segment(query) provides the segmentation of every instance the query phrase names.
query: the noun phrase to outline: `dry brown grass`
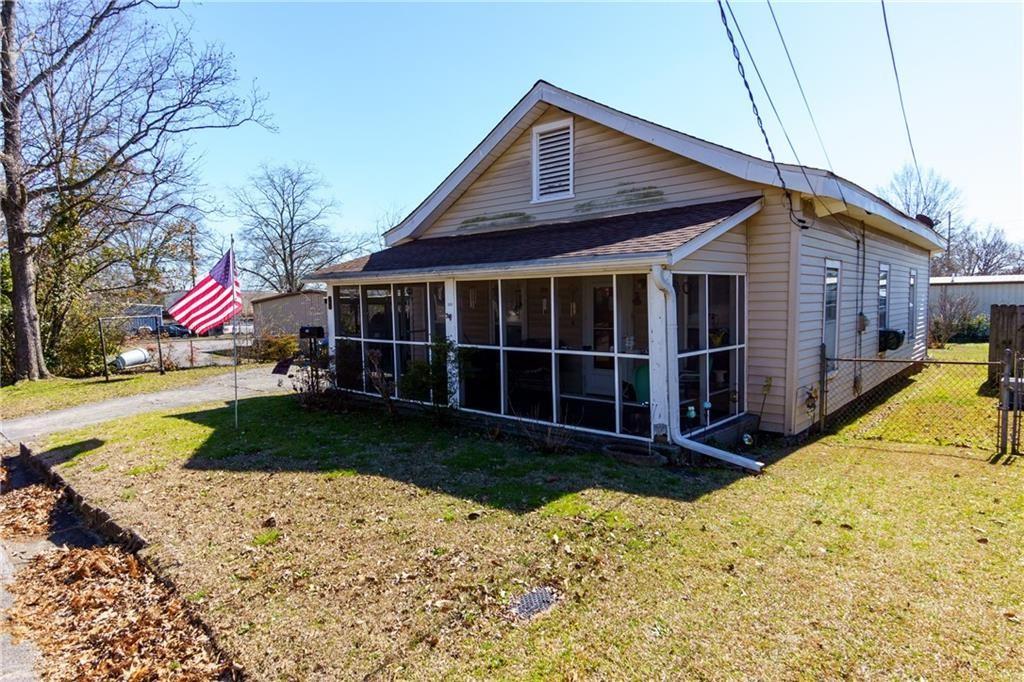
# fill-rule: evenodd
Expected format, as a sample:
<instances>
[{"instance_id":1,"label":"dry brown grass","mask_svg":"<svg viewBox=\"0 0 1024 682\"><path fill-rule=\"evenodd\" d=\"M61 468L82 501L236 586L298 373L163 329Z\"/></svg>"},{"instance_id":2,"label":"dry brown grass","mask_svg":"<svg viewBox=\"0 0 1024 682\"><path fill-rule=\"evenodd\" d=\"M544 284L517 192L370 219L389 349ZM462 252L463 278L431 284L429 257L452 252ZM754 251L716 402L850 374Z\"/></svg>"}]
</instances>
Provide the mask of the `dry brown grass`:
<instances>
[{"instance_id":1,"label":"dry brown grass","mask_svg":"<svg viewBox=\"0 0 1024 682\"><path fill-rule=\"evenodd\" d=\"M790 679L843 677L1018 678L1023 674L1021 538L1024 531L1024 473L1020 466L994 466L969 451L914 447L870 449L829 440L791 452L757 478L713 469L686 473L628 468L592 455L538 456L512 444L456 434L413 419L391 424L375 413L340 416L301 413L287 396L243 402L243 434L234 434L227 409L139 417L103 427L103 445L60 466L78 489L152 542L147 553L160 562L199 609L236 661L257 679L397 677L431 678L674 677ZM509 599L535 585L555 586L564 598L551 612L526 624L508 617ZM82 432L57 438L55 449L99 434Z\"/></svg>"}]
</instances>

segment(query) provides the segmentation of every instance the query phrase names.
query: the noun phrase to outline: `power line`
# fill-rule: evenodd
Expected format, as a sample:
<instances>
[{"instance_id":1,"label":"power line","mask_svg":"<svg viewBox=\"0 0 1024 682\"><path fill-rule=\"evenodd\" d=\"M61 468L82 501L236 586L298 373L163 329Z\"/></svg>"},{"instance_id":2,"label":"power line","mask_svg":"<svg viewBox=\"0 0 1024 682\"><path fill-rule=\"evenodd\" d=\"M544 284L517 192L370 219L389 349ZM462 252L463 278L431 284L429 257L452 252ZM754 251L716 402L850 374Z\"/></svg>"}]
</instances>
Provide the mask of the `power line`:
<instances>
[{"instance_id":1,"label":"power line","mask_svg":"<svg viewBox=\"0 0 1024 682\"><path fill-rule=\"evenodd\" d=\"M717 0L721 20L726 32L737 65L737 69L746 91L758 126L765 143L771 162L774 168L781 187L789 204L789 213L791 222L800 227L805 227L804 222L796 218L789 193L779 165L776 158L746 75L742 60L731 29L728 22L722 0Z\"/></svg>"},{"instance_id":2,"label":"power line","mask_svg":"<svg viewBox=\"0 0 1024 682\"><path fill-rule=\"evenodd\" d=\"M759 69L732 8L730 0L724 0L728 11L756 75L786 140L787 144L797 163L811 193L816 195L809 177L784 124Z\"/></svg>"},{"instance_id":3,"label":"power line","mask_svg":"<svg viewBox=\"0 0 1024 682\"><path fill-rule=\"evenodd\" d=\"M888 24L886 8L884 0L880 0L885 30L898 93L900 106L905 126L908 142L918 179L921 194L924 195L924 187L921 173L912 139L902 91L900 78L894 52L890 29Z\"/></svg>"},{"instance_id":4,"label":"power line","mask_svg":"<svg viewBox=\"0 0 1024 682\"><path fill-rule=\"evenodd\" d=\"M834 168L825 146L823 139L814 117L806 95L780 26L770 0L766 0L773 22L775 26L798 88L818 141L827 163L829 170L834 174Z\"/></svg>"}]
</instances>

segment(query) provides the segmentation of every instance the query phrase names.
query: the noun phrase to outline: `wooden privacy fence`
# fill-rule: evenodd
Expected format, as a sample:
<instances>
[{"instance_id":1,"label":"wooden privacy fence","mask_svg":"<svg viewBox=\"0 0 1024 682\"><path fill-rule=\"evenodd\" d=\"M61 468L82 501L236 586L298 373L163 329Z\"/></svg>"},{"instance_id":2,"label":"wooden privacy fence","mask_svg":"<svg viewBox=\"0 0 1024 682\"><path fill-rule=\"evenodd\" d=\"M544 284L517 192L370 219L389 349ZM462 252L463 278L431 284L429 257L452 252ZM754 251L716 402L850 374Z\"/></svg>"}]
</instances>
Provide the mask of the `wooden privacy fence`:
<instances>
[{"instance_id":1,"label":"wooden privacy fence","mask_svg":"<svg viewBox=\"0 0 1024 682\"><path fill-rule=\"evenodd\" d=\"M990 327L988 359L990 363L1004 363L1005 351L1009 348L1016 357L1024 353L1024 305L992 305L990 313ZM993 364L989 370L989 380L995 380L999 373L999 367Z\"/></svg>"}]
</instances>

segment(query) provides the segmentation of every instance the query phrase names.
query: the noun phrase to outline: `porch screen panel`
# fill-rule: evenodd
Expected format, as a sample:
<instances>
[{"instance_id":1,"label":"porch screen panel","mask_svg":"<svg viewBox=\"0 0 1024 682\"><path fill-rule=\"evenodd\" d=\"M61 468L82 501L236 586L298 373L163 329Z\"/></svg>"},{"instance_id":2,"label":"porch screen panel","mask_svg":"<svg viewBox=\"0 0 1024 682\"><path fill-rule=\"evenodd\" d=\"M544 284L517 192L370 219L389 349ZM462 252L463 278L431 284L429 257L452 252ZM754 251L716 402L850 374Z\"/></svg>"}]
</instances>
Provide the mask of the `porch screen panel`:
<instances>
[{"instance_id":1,"label":"porch screen panel","mask_svg":"<svg viewBox=\"0 0 1024 682\"><path fill-rule=\"evenodd\" d=\"M513 417L544 421L552 421L552 366L550 353L542 353L515 351L506 351L506 414Z\"/></svg>"},{"instance_id":2,"label":"porch screen panel","mask_svg":"<svg viewBox=\"0 0 1024 682\"><path fill-rule=\"evenodd\" d=\"M501 414L501 388L500 351L496 349L480 348L459 348L460 404L468 409Z\"/></svg>"},{"instance_id":3,"label":"porch screen panel","mask_svg":"<svg viewBox=\"0 0 1024 682\"><path fill-rule=\"evenodd\" d=\"M459 342L465 344L492 346L499 345L498 316L498 280L457 282Z\"/></svg>"},{"instance_id":4,"label":"porch screen panel","mask_svg":"<svg viewBox=\"0 0 1024 682\"><path fill-rule=\"evenodd\" d=\"M618 320L616 326L618 330L618 351L626 353L647 354L649 345L648 338L647 275L619 275L616 281L616 288Z\"/></svg>"},{"instance_id":5,"label":"porch screen panel","mask_svg":"<svg viewBox=\"0 0 1024 682\"><path fill-rule=\"evenodd\" d=\"M405 341L426 342L428 338L427 284L397 284L395 288L395 305L396 339Z\"/></svg>"},{"instance_id":6,"label":"porch screen panel","mask_svg":"<svg viewBox=\"0 0 1024 682\"><path fill-rule=\"evenodd\" d=\"M375 286L363 287L362 292L363 323L364 337L370 339L385 339L389 340L393 338L393 327L391 289L390 285Z\"/></svg>"},{"instance_id":7,"label":"porch screen panel","mask_svg":"<svg viewBox=\"0 0 1024 682\"><path fill-rule=\"evenodd\" d=\"M679 398L680 424L685 434L701 430L742 413L746 408L744 359L746 314L745 276L738 275L697 274L679 274L674 276L679 327L678 344Z\"/></svg>"},{"instance_id":8,"label":"porch screen panel","mask_svg":"<svg viewBox=\"0 0 1024 682\"><path fill-rule=\"evenodd\" d=\"M504 346L551 349L551 308L550 277L541 279L505 280L501 281L502 303L502 323L504 327Z\"/></svg>"},{"instance_id":9,"label":"porch screen panel","mask_svg":"<svg viewBox=\"0 0 1024 682\"><path fill-rule=\"evenodd\" d=\"M359 286L336 286L334 305L336 336L361 337L359 290Z\"/></svg>"}]
</instances>

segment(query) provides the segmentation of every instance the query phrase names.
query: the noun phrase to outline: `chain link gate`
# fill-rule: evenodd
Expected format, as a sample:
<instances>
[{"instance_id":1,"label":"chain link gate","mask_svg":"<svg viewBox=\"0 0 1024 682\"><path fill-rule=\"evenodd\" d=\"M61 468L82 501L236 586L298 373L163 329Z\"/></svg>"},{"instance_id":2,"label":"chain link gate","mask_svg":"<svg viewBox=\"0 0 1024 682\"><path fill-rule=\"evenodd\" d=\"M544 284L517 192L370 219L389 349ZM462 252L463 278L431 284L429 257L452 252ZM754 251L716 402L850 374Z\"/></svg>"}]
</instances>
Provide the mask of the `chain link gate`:
<instances>
[{"instance_id":1,"label":"chain link gate","mask_svg":"<svg viewBox=\"0 0 1024 682\"><path fill-rule=\"evenodd\" d=\"M1024 358L1010 353L1003 362L958 359L828 358L822 345L820 384L822 388L818 424L821 431L855 439L968 448L994 453L1017 454L1021 435L1021 410L1024 406L1024 396L1014 389L1019 383L1024 390Z\"/></svg>"}]
</instances>

